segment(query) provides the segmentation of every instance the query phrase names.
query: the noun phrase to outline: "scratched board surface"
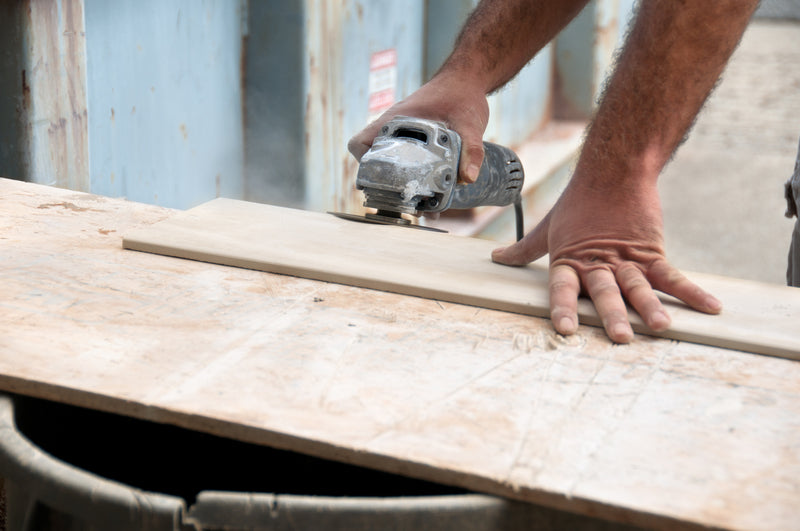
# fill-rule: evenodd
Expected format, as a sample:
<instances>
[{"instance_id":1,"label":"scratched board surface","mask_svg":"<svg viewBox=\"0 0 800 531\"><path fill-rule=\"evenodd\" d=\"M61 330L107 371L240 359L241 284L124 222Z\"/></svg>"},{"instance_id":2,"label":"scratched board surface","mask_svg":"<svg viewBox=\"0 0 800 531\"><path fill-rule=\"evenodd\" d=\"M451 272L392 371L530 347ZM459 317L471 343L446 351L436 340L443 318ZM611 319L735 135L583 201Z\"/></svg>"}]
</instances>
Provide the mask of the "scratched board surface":
<instances>
[{"instance_id":1,"label":"scratched board surface","mask_svg":"<svg viewBox=\"0 0 800 531\"><path fill-rule=\"evenodd\" d=\"M341 283L538 316L548 316L547 270L540 266L513 268L492 263L489 256L496 244L487 241L395 227L352 222L324 214L225 199L216 199L152 226L127 233L123 239L126 248ZM800 316L800 291L791 288L704 275L693 275L696 281L717 295L726 308L721 316L704 315L675 302L666 304L674 324L659 336L797 359L800 355L800 336L796 333ZM596 325L600 322L591 304L583 299L579 308L581 322ZM638 317L630 312L635 331L649 333Z\"/></svg>"},{"instance_id":2,"label":"scratched board surface","mask_svg":"<svg viewBox=\"0 0 800 531\"><path fill-rule=\"evenodd\" d=\"M653 528L797 529L797 500L800 493L800 362L640 335L629 345L612 345L598 328L583 327L569 339L554 334L547 319L294 277L123 250L120 235L173 217L175 211L0 179L0 377L1 389L166 423L582 513Z\"/></svg>"}]
</instances>

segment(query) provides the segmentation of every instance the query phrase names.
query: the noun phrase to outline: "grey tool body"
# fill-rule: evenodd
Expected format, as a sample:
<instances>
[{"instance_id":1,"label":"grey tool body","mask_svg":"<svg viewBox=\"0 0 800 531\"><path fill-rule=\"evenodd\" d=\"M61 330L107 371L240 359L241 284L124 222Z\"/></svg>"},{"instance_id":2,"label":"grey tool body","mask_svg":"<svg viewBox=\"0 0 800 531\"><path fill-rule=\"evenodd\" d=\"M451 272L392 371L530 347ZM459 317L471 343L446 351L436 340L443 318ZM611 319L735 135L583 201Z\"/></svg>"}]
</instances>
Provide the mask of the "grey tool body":
<instances>
[{"instance_id":1,"label":"grey tool body","mask_svg":"<svg viewBox=\"0 0 800 531\"><path fill-rule=\"evenodd\" d=\"M399 215L404 213L413 215L442 212L448 209L467 209L479 206L503 206L514 204L517 215L517 238L521 239L522 227L521 192L524 180L524 172L517 156L511 149L484 141L485 156L478 177L473 184L457 184L458 169L462 142L459 134L436 121L405 117L396 117L386 123L368 151L361 159L356 181L357 188L363 191L365 196L364 206L377 209L377 214L368 214L366 218L381 222L409 223Z\"/></svg>"}]
</instances>

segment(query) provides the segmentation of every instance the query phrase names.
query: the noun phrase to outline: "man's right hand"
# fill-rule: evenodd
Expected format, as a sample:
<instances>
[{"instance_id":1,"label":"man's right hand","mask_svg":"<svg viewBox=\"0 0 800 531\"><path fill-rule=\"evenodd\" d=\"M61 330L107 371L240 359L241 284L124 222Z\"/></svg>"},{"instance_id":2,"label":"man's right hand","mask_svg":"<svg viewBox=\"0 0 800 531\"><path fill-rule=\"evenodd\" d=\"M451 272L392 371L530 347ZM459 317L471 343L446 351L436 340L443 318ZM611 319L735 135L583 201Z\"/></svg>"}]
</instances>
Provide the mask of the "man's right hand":
<instances>
[{"instance_id":1,"label":"man's right hand","mask_svg":"<svg viewBox=\"0 0 800 531\"><path fill-rule=\"evenodd\" d=\"M462 137L462 146L459 169L459 180L470 184L477 179L483 159L483 134L488 123L489 109L486 96L482 88L475 83L452 75L440 74L405 99L394 105L375 121L351 138L348 144L348 149L358 161L370 147L383 125L397 115L436 120L444 123L447 127L456 131Z\"/></svg>"}]
</instances>

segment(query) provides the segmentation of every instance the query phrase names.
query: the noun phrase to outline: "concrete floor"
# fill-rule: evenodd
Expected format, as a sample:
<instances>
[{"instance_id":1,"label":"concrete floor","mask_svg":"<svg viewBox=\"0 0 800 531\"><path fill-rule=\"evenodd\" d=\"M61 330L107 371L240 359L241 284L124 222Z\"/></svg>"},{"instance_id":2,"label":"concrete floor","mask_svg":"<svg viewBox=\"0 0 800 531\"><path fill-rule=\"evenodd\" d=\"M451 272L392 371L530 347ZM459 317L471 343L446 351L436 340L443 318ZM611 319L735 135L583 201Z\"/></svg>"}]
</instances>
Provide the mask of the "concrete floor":
<instances>
[{"instance_id":1,"label":"concrete floor","mask_svg":"<svg viewBox=\"0 0 800 531\"><path fill-rule=\"evenodd\" d=\"M785 284L787 253L793 222L784 217L785 205L783 184L793 172L800 134L800 45L800 22L757 19L750 26L727 68L722 80L702 111L689 137L660 179L668 258L681 269L706 272L773 283Z\"/></svg>"}]
</instances>

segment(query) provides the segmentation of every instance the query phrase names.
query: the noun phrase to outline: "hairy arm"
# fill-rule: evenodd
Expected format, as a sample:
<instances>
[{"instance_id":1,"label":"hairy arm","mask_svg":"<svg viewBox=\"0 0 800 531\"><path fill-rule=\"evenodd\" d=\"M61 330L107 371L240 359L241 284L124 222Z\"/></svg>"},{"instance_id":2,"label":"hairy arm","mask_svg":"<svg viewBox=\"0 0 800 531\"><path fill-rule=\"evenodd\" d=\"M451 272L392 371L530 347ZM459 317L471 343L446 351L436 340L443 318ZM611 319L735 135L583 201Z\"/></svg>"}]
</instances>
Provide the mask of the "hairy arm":
<instances>
[{"instance_id":1,"label":"hairy arm","mask_svg":"<svg viewBox=\"0 0 800 531\"><path fill-rule=\"evenodd\" d=\"M592 125L582 155L583 164L605 168L605 172L593 171L591 180L597 183L610 181L616 185L623 181L654 180L682 141L700 109L715 85L744 31L759 0L718 0L714 2L694 2L690 0L642 0L636 20Z\"/></svg>"},{"instance_id":2,"label":"hairy arm","mask_svg":"<svg viewBox=\"0 0 800 531\"><path fill-rule=\"evenodd\" d=\"M583 292L591 297L612 340L627 343L632 337L624 299L630 302L650 328L663 331L671 322L653 289L664 291L705 312L718 313L722 304L684 277L664 259L661 211L656 182L662 169L682 141L738 43L757 4L757 0L720 0L713 2L697 2L690 0L642 0L633 28L589 130L571 182L547 217L519 243L493 252L494 261L511 265L522 265L550 253L550 313L557 331L567 335L577 330L577 297Z\"/></svg>"},{"instance_id":3,"label":"hairy arm","mask_svg":"<svg viewBox=\"0 0 800 531\"><path fill-rule=\"evenodd\" d=\"M456 42L454 50L434 77L416 92L391 108L372 124L351 139L348 148L358 160L368 150L381 126L394 116L405 115L442 121L462 135L462 148L459 176L463 181L472 182L477 178L483 157L482 137L488 122L489 113L486 95L503 86L576 15L588 0L539 1L529 0L482 0L469 17Z\"/></svg>"},{"instance_id":4,"label":"hairy arm","mask_svg":"<svg viewBox=\"0 0 800 531\"><path fill-rule=\"evenodd\" d=\"M439 72L458 73L473 83L478 83L486 94L493 92L507 83L587 4L588 0L551 1L541 0L483 0L471 13L456 41L455 48L443 65Z\"/></svg>"}]
</instances>

